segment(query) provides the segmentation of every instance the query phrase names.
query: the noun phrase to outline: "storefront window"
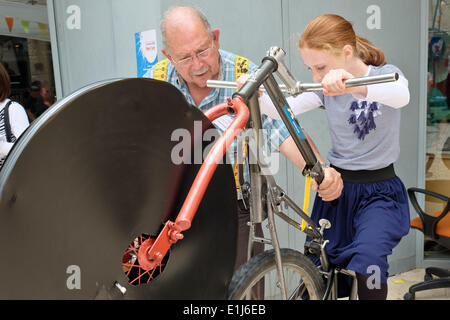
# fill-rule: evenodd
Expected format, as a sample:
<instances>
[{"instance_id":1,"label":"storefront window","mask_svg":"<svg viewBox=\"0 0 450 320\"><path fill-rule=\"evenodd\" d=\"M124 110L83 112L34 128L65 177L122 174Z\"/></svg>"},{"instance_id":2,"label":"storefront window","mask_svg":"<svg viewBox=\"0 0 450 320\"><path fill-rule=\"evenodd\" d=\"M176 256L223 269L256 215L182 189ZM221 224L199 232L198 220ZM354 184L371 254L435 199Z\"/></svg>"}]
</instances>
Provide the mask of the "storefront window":
<instances>
[{"instance_id":1,"label":"storefront window","mask_svg":"<svg viewBox=\"0 0 450 320\"><path fill-rule=\"evenodd\" d=\"M426 189L448 196L450 196L450 92L449 86L450 84L449 74L450 42L450 2L439 0L429 0L429 14L428 61L427 133L426 166ZM434 201L427 197L425 203L425 211L432 212L442 211L443 207L443 203ZM433 244L425 242L425 252L433 246Z\"/></svg>"},{"instance_id":2,"label":"storefront window","mask_svg":"<svg viewBox=\"0 0 450 320\"><path fill-rule=\"evenodd\" d=\"M55 102L55 89L53 69L50 39L48 32L48 23L38 22L24 19L30 19L29 12L38 7L42 10L46 10L46 1L43 0L30 2L23 0L15 0L14 2L23 4L22 11L18 11L16 16L6 17L0 16L4 23L0 26L0 62L4 65L8 72L11 80L11 99L16 101L26 108L30 121L32 121ZM9 19L10 24L7 24L5 17ZM35 102L37 98L40 102ZM2 4L0 0L0 9Z\"/></svg>"}]
</instances>

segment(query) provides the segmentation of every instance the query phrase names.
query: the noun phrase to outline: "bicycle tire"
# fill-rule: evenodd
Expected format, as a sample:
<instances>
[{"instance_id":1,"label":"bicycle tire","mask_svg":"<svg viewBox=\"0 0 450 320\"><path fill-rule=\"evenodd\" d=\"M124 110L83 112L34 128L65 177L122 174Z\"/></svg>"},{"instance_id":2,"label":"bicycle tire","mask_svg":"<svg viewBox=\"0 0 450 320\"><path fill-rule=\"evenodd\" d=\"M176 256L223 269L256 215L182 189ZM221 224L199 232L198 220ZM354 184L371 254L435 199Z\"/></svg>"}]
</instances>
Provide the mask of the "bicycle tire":
<instances>
[{"instance_id":1,"label":"bicycle tire","mask_svg":"<svg viewBox=\"0 0 450 320\"><path fill-rule=\"evenodd\" d=\"M229 299L232 300L259 300L262 298L265 300L272 300L281 299L281 291L278 285L274 283L274 278L278 279L275 258L275 251L271 249L253 257L239 268L233 276L229 286ZM288 299L303 299L318 300L323 297L325 290L325 281L315 265L305 256L301 253L293 249L283 248L280 252L287 290ZM265 278L263 289L265 295L262 297L261 291L258 293L257 285L261 286L260 279ZM298 278L298 284L296 279L292 280L288 272L293 270ZM306 288L307 294L299 291ZM289 290L292 285L295 290ZM269 279L265 277L269 275ZM304 287L301 287L302 283Z\"/></svg>"}]
</instances>

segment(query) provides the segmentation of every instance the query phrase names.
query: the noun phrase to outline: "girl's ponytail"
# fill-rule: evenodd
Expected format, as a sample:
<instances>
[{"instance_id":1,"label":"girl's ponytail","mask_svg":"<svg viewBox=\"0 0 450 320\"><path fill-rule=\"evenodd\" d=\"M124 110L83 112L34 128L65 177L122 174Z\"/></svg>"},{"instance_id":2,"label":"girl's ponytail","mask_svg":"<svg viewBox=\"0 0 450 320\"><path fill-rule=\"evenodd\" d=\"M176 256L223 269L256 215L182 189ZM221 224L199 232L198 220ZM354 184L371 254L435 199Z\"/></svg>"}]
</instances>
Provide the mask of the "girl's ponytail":
<instances>
[{"instance_id":1,"label":"girl's ponytail","mask_svg":"<svg viewBox=\"0 0 450 320\"><path fill-rule=\"evenodd\" d=\"M378 48L371 43L371 42L364 38L356 36L356 50L359 56L365 64L370 65L378 66L386 64L384 53Z\"/></svg>"}]
</instances>

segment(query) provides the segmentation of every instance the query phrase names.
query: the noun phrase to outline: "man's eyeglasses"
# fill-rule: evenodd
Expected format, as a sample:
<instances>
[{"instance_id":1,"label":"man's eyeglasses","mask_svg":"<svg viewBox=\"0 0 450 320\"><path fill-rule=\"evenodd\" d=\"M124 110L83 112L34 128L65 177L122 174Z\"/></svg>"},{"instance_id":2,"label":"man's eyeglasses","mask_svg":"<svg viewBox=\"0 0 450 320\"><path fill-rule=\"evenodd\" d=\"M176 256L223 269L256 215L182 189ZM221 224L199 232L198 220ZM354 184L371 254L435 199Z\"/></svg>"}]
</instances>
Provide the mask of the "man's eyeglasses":
<instances>
[{"instance_id":1,"label":"man's eyeglasses","mask_svg":"<svg viewBox=\"0 0 450 320\"><path fill-rule=\"evenodd\" d=\"M213 42L210 47L206 49L195 54L195 56L199 59L205 59L210 55L211 51L214 47L214 42ZM188 65L192 63L194 58L193 56L189 56L189 57L178 60L178 61L172 58L172 62L175 64L184 65Z\"/></svg>"}]
</instances>

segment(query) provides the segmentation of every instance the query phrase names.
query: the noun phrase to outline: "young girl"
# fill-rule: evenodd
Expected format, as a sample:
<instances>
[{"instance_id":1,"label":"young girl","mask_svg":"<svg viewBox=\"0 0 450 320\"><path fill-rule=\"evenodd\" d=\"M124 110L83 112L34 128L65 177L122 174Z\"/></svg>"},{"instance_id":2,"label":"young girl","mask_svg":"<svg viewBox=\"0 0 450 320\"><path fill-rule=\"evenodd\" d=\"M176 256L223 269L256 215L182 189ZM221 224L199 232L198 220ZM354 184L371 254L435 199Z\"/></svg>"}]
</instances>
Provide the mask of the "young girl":
<instances>
[{"instance_id":1,"label":"young girl","mask_svg":"<svg viewBox=\"0 0 450 320\"><path fill-rule=\"evenodd\" d=\"M319 187L311 217L317 222L324 217L331 222L331 228L325 231L324 236L330 241L326 247L331 263L342 268L355 271L358 279L358 294L360 299L386 299L387 293L388 257L401 238L408 233L410 216L407 193L401 180L396 176L393 165L399 155L400 108L408 104L409 100L408 82L401 71L396 67L385 63L384 54L369 41L355 35L351 23L338 15L326 14L316 18L309 23L298 44L303 61L311 72L315 82L321 82L324 88L322 93L305 93L295 97L288 98L288 103L296 115L321 106L325 107L331 137L332 147L328 155L329 164L340 173L344 183L344 188L336 206L331 206L321 199ZM401 76L397 82L345 89L345 83L350 78L384 74L396 72ZM280 118L267 95L260 97L261 110L273 118Z\"/></svg>"}]
</instances>

